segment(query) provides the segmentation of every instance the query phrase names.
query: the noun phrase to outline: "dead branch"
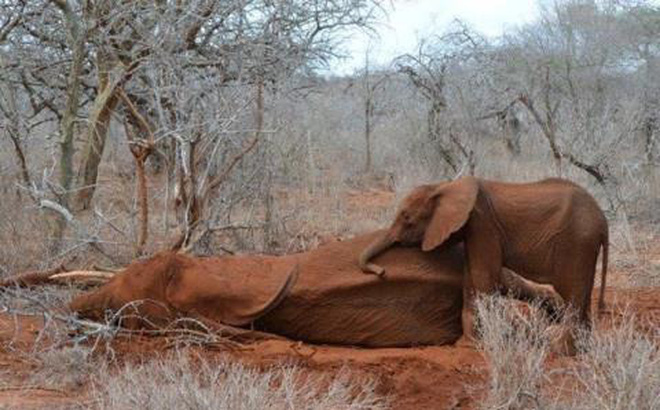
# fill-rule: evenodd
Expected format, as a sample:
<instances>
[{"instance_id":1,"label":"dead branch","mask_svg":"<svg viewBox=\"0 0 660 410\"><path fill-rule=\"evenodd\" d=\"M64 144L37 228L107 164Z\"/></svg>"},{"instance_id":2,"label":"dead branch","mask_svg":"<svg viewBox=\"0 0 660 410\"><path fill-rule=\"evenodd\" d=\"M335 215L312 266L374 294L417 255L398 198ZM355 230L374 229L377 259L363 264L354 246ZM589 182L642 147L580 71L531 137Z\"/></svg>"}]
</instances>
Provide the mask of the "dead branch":
<instances>
[{"instance_id":1,"label":"dead branch","mask_svg":"<svg viewBox=\"0 0 660 410\"><path fill-rule=\"evenodd\" d=\"M137 256L142 255L147 241L148 233L148 195L147 178L145 168L145 163L147 159L154 150L155 145L153 132L148 122L140 113L130 98L129 98L120 86L117 90L119 97L128 109L128 116L134 120L131 122L128 118L125 123L126 135L129 142L129 148L135 160L137 177L137 187L140 212L140 228L137 241L136 252ZM133 136L129 124L134 123L143 133L147 135L147 138L138 140Z\"/></svg>"},{"instance_id":2,"label":"dead branch","mask_svg":"<svg viewBox=\"0 0 660 410\"><path fill-rule=\"evenodd\" d=\"M190 189L185 218L185 226L170 248L175 251L183 250L187 252L193 248L196 242L205 237L209 231L208 227L199 232L194 232L200 228L200 221L204 204L208 203L210 196L229 176L237 164L256 147L263 133L264 113L264 81L262 77L257 84L257 91L255 115L256 128L252 140L238 153L231 158L223 171L207 183L200 195L195 188L197 186L196 169L193 152L198 138L190 142L190 168L186 176ZM185 189L181 189L180 193L182 197L186 197ZM198 183L203 186L204 180Z\"/></svg>"},{"instance_id":3,"label":"dead branch","mask_svg":"<svg viewBox=\"0 0 660 410\"><path fill-rule=\"evenodd\" d=\"M42 208L48 209L57 213L69 224L75 222L72 213L65 207L53 201L45 199L42 199L39 203L39 207Z\"/></svg>"},{"instance_id":4,"label":"dead branch","mask_svg":"<svg viewBox=\"0 0 660 410\"><path fill-rule=\"evenodd\" d=\"M207 196L226 180L233 169L242 159L242 158L253 150L257 144L261 136L263 130L264 114L264 84L262 78L257 85L256 111L255 115L256 119L256 130L253 138L242 151L235 155L229 162L224 171L210 181L203 197Z\"/></svg>"},{"instance_id":5,"label":"dead branch","mask_svg":"<svg viewBox=\"0 0 660 410\"><path fill-rule=\"evenodd\" d=\"M567 159L569 163L586 172L596 179L600 185L605 186L606 181L611 177L607 171L602 169L599 165L589 164L579 159L571 153L562 150L559 146L556 139L556 129L552 119L554 115L550 112L546 112L546 119L544 120L527 94L523 94L518 97L517 101L519 101L525 106L541 129L544 136L548 142L552 153L559 166L562 159Z\"/></svg>"},{"instance_id":6,"label":"dead branch","mask_svg":"<svg viewBox=\"0 0 660 410\"><path fill-rule=\"evenodd\" d=\"M26 187L30 188L34 186L33 185L28 169L26 157L19 138L17 134L10 129L8 133L14 147L14 150L18 159L19 165L21 172L21 176L22 180ZM33 200L36 200L32 193L32 189L28 189L28 191Z\"/></svg>"}]
</instances>

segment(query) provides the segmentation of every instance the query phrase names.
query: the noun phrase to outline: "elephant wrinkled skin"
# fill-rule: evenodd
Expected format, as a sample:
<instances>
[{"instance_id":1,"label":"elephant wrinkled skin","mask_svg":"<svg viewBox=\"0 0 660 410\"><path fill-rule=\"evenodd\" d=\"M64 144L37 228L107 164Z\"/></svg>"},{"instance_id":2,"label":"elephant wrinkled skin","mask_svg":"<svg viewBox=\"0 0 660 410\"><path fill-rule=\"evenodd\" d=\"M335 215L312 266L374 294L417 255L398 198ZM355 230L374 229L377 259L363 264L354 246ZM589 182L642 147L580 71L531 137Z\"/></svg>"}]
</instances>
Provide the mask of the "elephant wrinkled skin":
<instances>
[{"instance_id":1,"label":"elephant wrinkled skin","mask_svg":"<svg viewBox=\"0 0 660 410\"><path fill-rule=\"evenodd\" d=\"M299 340L315 343L358 345L374 347L448 344L457 340L462 333L461 323L463 270L464 257L461 245L428 253L414 248L396 247L376 258L376 262L388 268L387 279L361 274L354 262L360 250L383 233L377 232L341 242L331 243L306 253L278 257L258 256L238 256L197 258L171 253L159 254L148 260L134 263L106 285L71 302L70 308L87 318L99 318L107 309L116 311L129 302L143 300L136 308L140 317L163 327L177 317L188 316L229 324L245 326ZM508 287L524 299L536 296L547 296L547 290L527 282L508 272L504 272ZM123 326L136 327L144 326L145 321L133 318L122 321Z\"/></svg>"}]
</instances>

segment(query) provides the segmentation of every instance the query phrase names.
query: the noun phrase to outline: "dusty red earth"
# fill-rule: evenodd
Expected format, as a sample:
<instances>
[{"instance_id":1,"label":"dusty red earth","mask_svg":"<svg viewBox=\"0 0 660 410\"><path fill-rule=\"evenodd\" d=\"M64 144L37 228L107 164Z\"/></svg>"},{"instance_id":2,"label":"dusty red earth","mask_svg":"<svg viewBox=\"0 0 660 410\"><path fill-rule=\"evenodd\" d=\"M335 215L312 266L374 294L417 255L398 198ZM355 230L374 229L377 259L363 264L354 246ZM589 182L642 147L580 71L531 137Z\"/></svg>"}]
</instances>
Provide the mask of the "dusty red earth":
<instances>
[{"instance_id":1,"label":"dusty red earth","mask_svg":"<svg viewBox=\"0 0 660 410\"><path fill-rule=\"evenodd\" d=\"M212 360L230 356L235 360L260 368L265 368L283 363L293 363L310 372L332 372L347 366L353 374L372 376L380 381L380 393L391 396L394 409L456 409L472 408L476 397L483 391L487 375L487 367L480 353L470 348L452 346L370 349L311 345L279 340L267 340L253 343L238 350L220 347L207 348L201 347L189 348L190 352ZM33 363L20 353L29 351L42 325L42 320L34 317L14 317L3 313L0 317L0 374L23 373L30 370ZM634 289L607 289L608 310L597 320L598 326L607 326L616 321L621 307L626 304L649 326L660 326L660 288L638 288ZM44 405L53 406L67 406L84 401L85 386L75 391L61 391L35 388L19 389L20 383L14 386L4 383L0 388L0 407L7 405L22 408L32 408ZM121 337L111 343L119 361L143 360L169 348L168 340L162 337L132 335L130 339ZM549 361L565 360L551 357Z\"/></svg>"}]
</instances>

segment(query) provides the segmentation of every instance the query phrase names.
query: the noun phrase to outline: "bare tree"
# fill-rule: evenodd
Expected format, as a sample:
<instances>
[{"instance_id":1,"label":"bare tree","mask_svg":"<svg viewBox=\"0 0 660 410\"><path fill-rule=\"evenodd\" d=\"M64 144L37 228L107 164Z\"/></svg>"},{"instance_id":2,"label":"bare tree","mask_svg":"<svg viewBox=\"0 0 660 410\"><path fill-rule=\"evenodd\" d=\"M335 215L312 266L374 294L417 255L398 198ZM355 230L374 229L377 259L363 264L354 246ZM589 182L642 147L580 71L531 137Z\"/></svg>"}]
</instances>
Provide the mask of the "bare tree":
<instances>
[{"instance_id":1,"label":"bare tree","mask_svg":"<svg viewBox=\"0 0 660 410\"><path fill-rule=\"evenodd\" d=\"M338 31L348 27L368 28L381 11L379 0L345 0L319 3L312 7L300 0L276 2L261 0L197 0L182 6L180 2L65 0L40 0L32 2L13 0L0 5L6 13L0 20L1 60L5 70L0 79L7 87L17 87L13 100L27 98L34 116L58 125L58 182L48 179L48 191L42 191L70 214L90 208L99 179L99 173L110 129L120 107L126 112L125 131L129 139L129 148L135 157L141 218L138 251L144 247L148 217L144 166L154 151L165 150L157 158L166 158L180 181L188 178L185 219L189 230L204 215L202 202L207 201L258 143L262 131L252 132L248 125L254 122L257 130L264 128L264 87L273 86L283 78L321 66L335 56ZM30 184L29 166L20 146L21 138L15 130L22 125L11 119L7 127L18 156L24 185ZM224 116L218 121L203 112L212 101L221 102ZM246 108L256 100L258 117L236 128L246 117ZM61 238L66 227L66 219L60 218L54 237ZM240 94L248 89L260 90L256 99L245 99ZM181 105L176 102L181 95L189 105ZM10 104L2 104L9 114ZM203 167L197 179L197 167ZM70 201L74 191L76 202Z\"/></svg>"},{"instance_id":2,"label":"bare tree","mask_svg":"<svg viewBox=\"0 0 660 410\"><path fill-rule=\"evenodd\" d=\"M427 126L428 138L442 158L454 173L458 173L463 163L468 165L470 173L474 173L475 166L473 152L465 138L461 138L447 111L450 105L458 106L461 101L449 100L448 81L451 72L461 70L473 63L485 50L486 44L483 38L471 30L462 22L456 21L451 29L446 34L439 36L432 36L419 42L416 55L408 54L398 57L394 63L398 71L406 75L415 87L428 101Z\"/></svg>"},{"instance_id":3,"label":"bare tree","mask_svg":"<svg viewBox=\"0 0 660 410\"><path fill-rule=\"evenodd\" d=\"M643 112L641 119L640 130L644 138L644 147L647 164L653 165L660 155L658 151L658 134L660 130L660 89L658 85L660 78L660 24L660 7L650 2L644 1L624 1L615 3L624 11L619 23L621 28L620 33L622 37L624 50L628 50L635 60L640 62L643 79L640 93L642 97Z\"/></svg>"},{"instance_id":4,"label":"bare tree","mask_svg":"<svg viewBox=\"0 0 660 410\"><path fill-rule=\"evenodd\" d=\"M361 76L364 99L364 126L365 148L366 153L364 169L366 173L372 172L372 150L373 140L372 135L374 126L376 106L376 93L385 83L390 76L386 73L378 73L373 75L369 57L370 49L365 52L365 65Z\"/></svg>"},{"instance_id":5,"label":"bare tree","mask_svg":"<svg viewBox=\"0 0 660 410\"><path fill-rule=\"evenodd\" d=\"M518 103L525 110L544 138L556 163L557 172L561 175L564 162L583 170L603 186L617 181L610 168L611 155L626 139L633 129L634 106L624 105L614 96L626 91L617 86L617 80L626 75L617 69L624 68L626 56L620 34L621 28L617 9L608 4L598 5L593 2L563 2L543 9L539 24L527 26L514 35L507 36L500 48L491 54L490 66L486 68L494 78L492 102L501 106L494 112L503 113ZM616 122L616 129L612 128L614 118L625 119Z\"/></svg>"}]
</instances>

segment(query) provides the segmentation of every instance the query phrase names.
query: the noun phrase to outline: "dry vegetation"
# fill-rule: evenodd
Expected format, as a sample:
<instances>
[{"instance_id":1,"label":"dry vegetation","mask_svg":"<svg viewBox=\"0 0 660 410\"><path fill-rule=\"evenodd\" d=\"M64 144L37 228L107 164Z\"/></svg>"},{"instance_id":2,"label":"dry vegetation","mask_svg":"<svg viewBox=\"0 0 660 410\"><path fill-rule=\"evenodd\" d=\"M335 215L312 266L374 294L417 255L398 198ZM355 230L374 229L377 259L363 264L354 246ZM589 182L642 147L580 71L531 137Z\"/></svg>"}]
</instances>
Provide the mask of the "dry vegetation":
<instances>
[{"instance_id":1,"label":"dry vegetation","mask_svg":"<svg viewBox=\"0 0 660 410\"><path fill-rule=\"evenodd\" d=\"M352 410L365 409L376 410L388 408L387 401L374 391L376 385L370 380L354 380L346 370L330 375L303 374L294 366L282 365L263 371L227 362L209 363L201 359L195 360L180 355L170 358L153 360L137 365L127 364L115 375L98 379L96 388L91 395L98 404L99 409L228 409L297 409L301 408L317 410L324 409L341 409Z\"/></svg>"},{"instance_id":2,"label":"dry vegetation","mask_svg":"<svg viewBox=\"0 0 660 410\"><path fill-rule=\"evenodd\" d=\"M514 301L497 296L482 298L478 303L478 317L482 326L480 348L486 355L490 370L489 387L480 408L487 409L655 409L660 408L660 330L656 327L644 332L640 331L640 319L631 311L624 309L620 314L620 322L609 328L600 328L593 332L582 332L576 337L581 353L578 361L548 363L550 345L556 327L549 326L548 320L539 308L532 306L524 315Z\"/></svg>"},{"instance_id":3,"label":"dry vegetation","mask_svg":"<svg viewBox=\"0 0 660 410\"><path fill-rule=\"evenodd\" d=\"M528 311L523 311L511 300L496 296L488 296L477 300L476 305L480 339L479 346L486 356L490 370L489 392L481 404L483 409L530 409L536 407L541 408L539 397L542 385L546 382L544 365L550 350L550 323L538 306L531 306Z\"/></svg>"},{"instance_id":4,"label":"dry vegetation","mask_svg":"<svg viewBox=\"0 0 660 410\"><path fill-rule=\"evenodd\" d=\"M459 22L445 32L427 36L415 52L398 58L389 67L368 67L348 77L320 77L317 70L337 53L336 43L348 27L368 29L384 15L378 0L328 1L313 13L300 1L194 1L184 10L173 2L33 1L0 1L0 275L57 267L117 267L162 248L176 246L201 254L245 252L287 253L311 248L326 240L382 227L393 213L396 200L414 185L467 173L519 182L560 175L584 185L596 196L610 219L612 286L660 286L660 11L654 3L643 1L547 1L537 22L488 39ZM2 290L0 306L11 313L36 315L47 321L39 344L24 358L33 367L30 375L0 373L1 387L19 384L60 389L94 385L86 404L104 408L386 408L388 401L376 394L372 382L352 383L350 374L303 376L293 366L263 371L226 363L219 364L179 357L123 365L96 351L118 333L110 326L92 328L45 311L57 311L78 289ZM549 366L548 323L532 309L525 316L498 298L482 302L483 342L491 373L483 408L659 409L660 401L659 329L640 334L631 319L581 338L585 353L568 367Z\"/></svg>"}]
</instances>

